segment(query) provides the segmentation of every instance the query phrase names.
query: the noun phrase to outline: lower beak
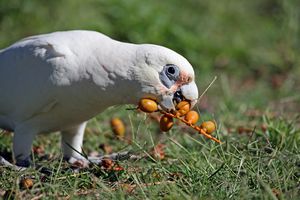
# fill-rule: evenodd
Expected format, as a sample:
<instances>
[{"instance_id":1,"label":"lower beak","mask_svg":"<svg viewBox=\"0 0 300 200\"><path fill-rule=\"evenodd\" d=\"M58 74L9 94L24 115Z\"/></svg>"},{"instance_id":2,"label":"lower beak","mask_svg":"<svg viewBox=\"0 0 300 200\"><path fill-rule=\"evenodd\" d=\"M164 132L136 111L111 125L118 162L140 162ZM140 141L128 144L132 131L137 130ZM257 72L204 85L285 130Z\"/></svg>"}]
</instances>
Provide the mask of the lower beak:
<instances>
[{"instance_id":1,"label":"lower beak","mask_svg":"<svg viewBox=\"0 0 300 200\"><path fill-rule=\"evenodd\" d=\"M172 94L165 94L167 95L163 95L161 101L160 100L160 105L164 111L165 110L168 111L175 110L175 106L173 102L173 99L174 95Z\"/></svg>"},{"instance_id":2,"label":"lower beak","mask_svg":"<svg viewBox=\"0 0 300 200\"><path fill-rule=\"evenodd\" d=\"M178 90L181 96L181 100L185 99L186 100L190 101L191 105L191 109L197 103L198 95L198 89L194 81L190 83L182 86ZM178 93L177 93L175 98L175 94L167 94L163 96L162 97L160 104L163 109L168 111L175 110L175 107L174 102L176 102L178 103ZM176 97L176 101L175 100Z\"/></svg>"}]
</instances>

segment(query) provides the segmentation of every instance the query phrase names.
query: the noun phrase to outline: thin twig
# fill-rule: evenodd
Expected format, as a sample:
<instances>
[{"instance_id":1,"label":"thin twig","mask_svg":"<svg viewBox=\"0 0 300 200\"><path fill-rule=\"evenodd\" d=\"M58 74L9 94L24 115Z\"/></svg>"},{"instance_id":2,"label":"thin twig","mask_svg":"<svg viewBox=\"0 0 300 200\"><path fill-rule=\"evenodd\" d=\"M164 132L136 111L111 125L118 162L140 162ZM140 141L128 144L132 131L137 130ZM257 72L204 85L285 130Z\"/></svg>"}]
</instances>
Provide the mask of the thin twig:
<instances>
[{"instance_id":1,"label":"thin twig","mask_svg":"<svg viewBox=\"0 0 300 200\"><path fill-rule=\"evenodd\" d=\"M215 81L216 81L217 77L216 75L213 80L211 82L203 92L197 100L198 102L200 100L212 85Z\"/></svg>"},{"instance_id":2,"label":"thin twig","mask_svg":"<svg viewBox=\"0 0 300 200\"><path fill-rule=\"evenodd\" d=\"M225 165L225 163L221 163L223 164L212 174L208 177L208 181L210 179L218 173Z\"/></svg>"},{"instance_id":3,"label":"thin twig","mask_svg":"<svg viewBox=\"0 0 300 200\"><path fill-rule=\"evenodd\" d=\"M160 111L163 115L164 114L170 117L175 118L181 121L187 125L198 131L199 133L212 140L218 143L221 143L221 141L212 136L208 134L201 128L190 123L186 120L182 118L181 118L177 115L175 115L171 113L166 112L162 110Z\"/></svg>"}]
</instances>

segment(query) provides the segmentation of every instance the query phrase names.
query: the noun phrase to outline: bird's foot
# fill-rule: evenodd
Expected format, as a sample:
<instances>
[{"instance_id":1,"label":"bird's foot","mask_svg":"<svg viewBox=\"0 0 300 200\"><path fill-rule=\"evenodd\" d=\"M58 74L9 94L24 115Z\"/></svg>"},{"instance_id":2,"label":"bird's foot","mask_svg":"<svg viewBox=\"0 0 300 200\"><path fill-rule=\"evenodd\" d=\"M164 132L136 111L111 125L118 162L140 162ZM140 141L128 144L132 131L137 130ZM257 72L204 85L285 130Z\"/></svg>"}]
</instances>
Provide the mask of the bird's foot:
<instances>
[{"instance_id":1,"label":"bird's foot","mask_svg":"<svg viewBox=\"0 0 300 200\"><path fill-rule=\"evenodd\" d=\"M101 165L101 164L103 160L107 160L109 159L114 161L131 160L136 160L141 158L141 156L134 155L130 152L128 151L124 151L126 152L113 153L108 155L98 156L90 156L86 158L84 156L76 157L65 157L64 159L70 163L73 167L78 168L86 168L91 164Z\"/></svg>"},{"instance_id":2,"label":"bird's foot","mask_svg":"<svg viewBox=\"0 0 300 200\"><path fill-rule=\"evenodd\" d=\"M81 169L90 167L89 166L89 162L90 164L89 160L85 159L87 158L81 157L77 158L75 157L72 157L68 158L64 158L66 161L70 163L73 168L78 169L76 168Z\"/></svg>"},{"instance_id":3,"label":"bird's foot","mask_svg":"<svg viewBox=\"0 0 300 200\"><path fill-rule=\"evenodd\" d=\"M18 160L15 165L11 163L1 156L0 157L0 168L1 166L9 168L13 170L19 171L23 171L27 169L32 166L30 159L22 160ZM38 165L34 165L34 168L40 172L46 175L50 175L52 174L52 170L48 169L49 168Z\"/></svg>"},{"instance_id":4,"label":"bird's foot","mask_svg":"<svg viewBox=\"0 0 300 200\"><path fill-rule=\"evenodd\" d=\"M101 165L104 159L105 160L109 159L114 161L131 160L137 160L141 158L141 156L135 155L133 155L130 151L126 151L124 152L114 153L112 154L100 156L92 157L88 157L89 162L94 164Z\"/></svg>"},{"instance_id":5,"label":"bird's foot","mask_svg":"<svg viewBox=\"0 0 300 200\"><path fill-rule=\"evenodd\" d=\"M25 170L25 168L26 170L28 166L24 166L20 165L16 164L18 165L15 165L11 163L1 156L0 157L0 166L2 166L10 168L14 170L21 171Z\"/></svg>"}]
</instances>

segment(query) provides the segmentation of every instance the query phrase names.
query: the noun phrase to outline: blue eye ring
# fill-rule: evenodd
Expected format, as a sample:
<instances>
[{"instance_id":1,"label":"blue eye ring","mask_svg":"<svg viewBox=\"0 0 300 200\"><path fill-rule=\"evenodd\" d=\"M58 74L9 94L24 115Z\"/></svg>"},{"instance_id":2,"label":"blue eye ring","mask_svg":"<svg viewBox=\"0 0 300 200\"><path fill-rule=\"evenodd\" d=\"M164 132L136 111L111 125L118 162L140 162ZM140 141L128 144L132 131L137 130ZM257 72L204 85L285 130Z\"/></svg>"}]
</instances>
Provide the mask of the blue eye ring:
<instances>
[{"instance_id":1,"label":"blue eye ring","mask_svg":"<svg viewBox=\"0 0 300 200\"><path fill-rule=\"evenodd\" d=\"M180 71L178 66L171 64L167 64L164 68L165 73L170 80L176 81L178 80Z\"/></svg>"}]
</instances>

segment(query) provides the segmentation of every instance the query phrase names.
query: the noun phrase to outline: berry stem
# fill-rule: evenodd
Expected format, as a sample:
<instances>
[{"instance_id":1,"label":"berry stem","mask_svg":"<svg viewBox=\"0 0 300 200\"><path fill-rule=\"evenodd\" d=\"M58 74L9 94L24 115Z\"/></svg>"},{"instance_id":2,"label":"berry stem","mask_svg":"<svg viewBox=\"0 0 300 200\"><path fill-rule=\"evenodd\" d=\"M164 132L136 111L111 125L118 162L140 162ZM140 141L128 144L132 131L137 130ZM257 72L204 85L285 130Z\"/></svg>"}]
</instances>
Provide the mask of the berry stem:
<instances>
[{"instance_id":1,"label":"berry stem","mask_svg":"<svg viewBox=\"0 0 300 200\"><path fill-rule=\"evenodd\" d=\"M161 113L170 117L175 118L181 121L187 125L198 131L199 133L203 135L209 139L210 139L218 143L221 143L221 141L214 137L206 133L204 130L197 126L193 125L186 120L182 118L181 119L178 115L166 112L162 110L160 110Z\"/></svg>"}]
</instances>

